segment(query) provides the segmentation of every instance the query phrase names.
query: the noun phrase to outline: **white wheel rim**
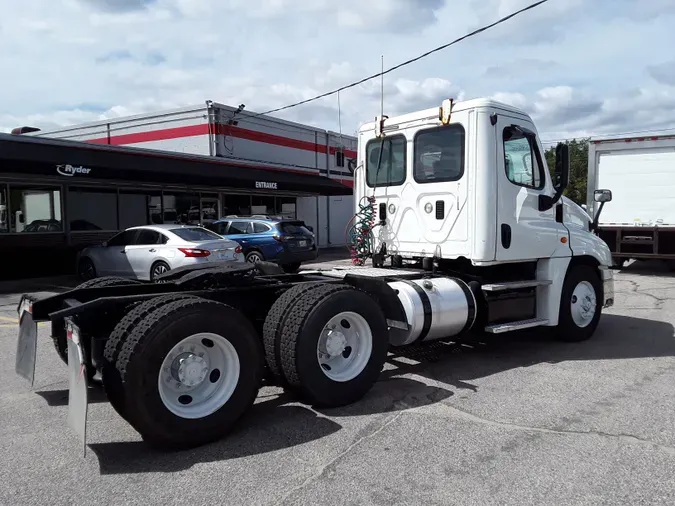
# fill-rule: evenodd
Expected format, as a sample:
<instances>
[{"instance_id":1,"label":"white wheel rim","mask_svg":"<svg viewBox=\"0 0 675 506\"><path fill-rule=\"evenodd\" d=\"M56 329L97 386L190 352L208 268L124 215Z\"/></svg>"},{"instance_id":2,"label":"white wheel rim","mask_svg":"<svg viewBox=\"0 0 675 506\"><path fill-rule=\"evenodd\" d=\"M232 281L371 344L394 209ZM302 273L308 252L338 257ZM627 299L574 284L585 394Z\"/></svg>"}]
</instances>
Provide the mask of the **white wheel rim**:
<instances>
[{"instance_id":1,"label":"white wheel rim","mask_svg":"<svg viewBox=\"0 0 675 506\"><path fill-rule=\"evenodd\" d=\"M234 346L225 338L217 334L209 333L198 333L185 338L173 347L162 363L158 379L159 395L166 408L178 417L189 419L195 419L207 417L222 407L231 397L237 386L240 373L240 361Z\"/></svg>"},{"instance_id":2,"label":"white wheel rim","mask_svg":"<svg viewBox=\"0 0 675 506\"><path fill-rule=\"evenodd\" d=\"M324 327L317 343L317 359L324 374L330 379L337 382L344 382L352 380L364 370L371 356L372 350L372 331L366 320L358 313L347 311L338 314L331 318Z\"/></svg>"},{"instance_id":3,"label":"white wheel rim","mask_svg":"<svg viewBox=\"0 0 675 506\"><path fill-rule=\"evenodd\" d=\"M253 263L257 263L261 260L260 256L256 253L252 253L248 258L248 262Z\"/></svg>"},{"instance_id":4,"label":"white wheel rim","mask_svg":"<svg viewBox=\"0 0 675 506\"><path fill-rule=\"evenodd\" d=\"M571 306L571 313L574 323L579 327L585 327L589 325L595 316L596 310L596 295L595 290L589 281L581 281L575 288L572 295Z\"/></svg>"}]
</instances>

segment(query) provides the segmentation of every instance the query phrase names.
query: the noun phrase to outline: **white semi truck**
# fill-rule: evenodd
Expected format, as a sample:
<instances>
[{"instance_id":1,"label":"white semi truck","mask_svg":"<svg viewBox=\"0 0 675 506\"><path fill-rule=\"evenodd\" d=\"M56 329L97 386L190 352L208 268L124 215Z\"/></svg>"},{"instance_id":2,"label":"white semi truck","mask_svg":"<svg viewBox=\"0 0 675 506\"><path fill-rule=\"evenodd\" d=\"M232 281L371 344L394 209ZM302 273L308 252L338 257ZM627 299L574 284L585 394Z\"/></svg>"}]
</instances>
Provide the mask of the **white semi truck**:
<instances>
[{"instance_id":1,"label":"white semi truck","mask_svg":"<svg viewBox=\"0 0 675 506\"><path fill-rule=\"evenodd\" d=\"M87 384L100 381L113 407L150 444L166 448L192 447L223 437L252 405L265 377L297 393L304 401L323 406L339 406L359 401L377 381L390 347L421 346L439 339L455 340L470 332L502 333L539 326L566 342L584 341L594 334L603 308L613 305L614 293L610 250L590 229L588 214L561 196L568 179L569 166L566 145L557 146L556 182L550 176L534 124L525 112L491 100L446 101L438 108L375 121L360 128L355 182L358 240L365 240L371 251L360 250L371 266L334 267L286 275L272 264L211 264L173 270L154 283L99 277L65 293L42 299L26 294L18 307L20 322L16 370L33 385L39 321L50 320L54 345L69 369L69 422L86 448ZM610 201L611 191L597 190L595 201Z\"/></svg>"},{"instance_id":2,"label":"white semi truck","mask_svg":"<svg viewBox=\"0 0 675 506\"><path fill-rule=\"evenodd\" d=\"M649 259L661 259L666 261L671 268L675 267L675 136L657 136L653 137L623 138L592 140L589 145L588 166L588 185L587 208L591 215L600 208L594 200L594 191L600 187L611 187L613 194L613 201L605 207L595 226L595 231L608 245L612 253L614 266L622 267L628 259L644 260Z\"/></svg>"}]
</instances>

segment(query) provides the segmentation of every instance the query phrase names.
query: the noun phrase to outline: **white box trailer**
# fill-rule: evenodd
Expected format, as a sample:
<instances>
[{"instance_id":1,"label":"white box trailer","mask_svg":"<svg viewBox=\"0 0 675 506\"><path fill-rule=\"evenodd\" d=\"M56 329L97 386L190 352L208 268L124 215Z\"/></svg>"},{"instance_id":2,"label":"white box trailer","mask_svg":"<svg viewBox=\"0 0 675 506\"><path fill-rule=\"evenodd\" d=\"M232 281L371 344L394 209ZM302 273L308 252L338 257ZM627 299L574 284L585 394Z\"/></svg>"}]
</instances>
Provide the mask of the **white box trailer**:
<instances>
[{"instance_id":1,"label":"white box trailer","mask_svg":"<svg viewBox=\"0 0 675 506\"><path fill-rule=\"evenodd\" d=\"M628 259L665 259L671 265L675 264L675 136L656 136L650 137L591 140L589 147L588 184L587 204L589 213L594 217L599 205L593 201L593 191L599 188L610 188L613 194L612 201L605 205L598 220L597 232L610 247L615 267L621 267Z\"/></svg>"},{"instance_id":2,"label":"white box trailer","mask_svg":"<svg viewBox=\"0 0 675 506\"><path fill-rule=\"evenodd\" d=\"M230 159L232 166L241 167L243 171L248 167L279 171L328 176L352 188L353 180L349 167L350 160L355 160L357 141L355 137L255 113L206 100L205 105L131 116L73 126L54 130L33 132L25 134L103 144L132 146L181 153L215 156ZM353 215L353 197L317 197L297 196L295 218L303 220L315 230L319 247L340 246L345 244L345 232L347 224ZM262 188L255 193L274 194L273 188ZM232 193L247 193L238 190Z\"/></svg>"}]
</instances>

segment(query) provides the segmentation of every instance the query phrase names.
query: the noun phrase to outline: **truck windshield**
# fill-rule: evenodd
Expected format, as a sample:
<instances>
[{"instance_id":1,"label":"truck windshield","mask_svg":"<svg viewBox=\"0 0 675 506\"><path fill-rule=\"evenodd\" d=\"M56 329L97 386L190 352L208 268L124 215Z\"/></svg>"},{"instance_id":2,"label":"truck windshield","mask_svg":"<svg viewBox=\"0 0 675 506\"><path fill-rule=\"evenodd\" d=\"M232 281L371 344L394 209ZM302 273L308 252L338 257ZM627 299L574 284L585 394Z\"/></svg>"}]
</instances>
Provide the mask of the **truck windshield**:
<instances>
[{"instance_id":1,"label":"truck windshield","mask_svg":"<svg viewBox=\"0 0 675 506\"><path fill-rule=\"evenodd\" d=\"M208 240L222 240L222 237L207 229L202 227L187 227L183 228L174 228L169 231L186 241L193 242L198 242Z\"/></svg>"},{"instance_id":2,"label":"truck windshield","mask_svg":"<svg viewBox=\"0 0 675 506\"><path fill-rule=\"evenodd\" d=\"M372 187L377 186L389 186L400 185L405 181L406 171L406 149L407 139L402 135L395 135L381 139L374 139L368 142L366 149L366 176L367 184Z\"/></svg>"}]
</instances>

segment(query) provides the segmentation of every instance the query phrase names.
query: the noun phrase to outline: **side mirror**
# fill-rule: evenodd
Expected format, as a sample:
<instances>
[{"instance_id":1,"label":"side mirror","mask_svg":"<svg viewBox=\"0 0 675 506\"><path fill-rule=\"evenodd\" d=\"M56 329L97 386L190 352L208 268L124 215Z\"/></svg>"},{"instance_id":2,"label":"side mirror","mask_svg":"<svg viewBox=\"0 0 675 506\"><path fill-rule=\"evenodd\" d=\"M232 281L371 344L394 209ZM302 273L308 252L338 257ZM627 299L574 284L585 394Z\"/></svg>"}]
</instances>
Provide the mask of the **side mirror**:
<instances>
[{"instance_id":1,"label":"side mirror","mask_svg":"<svg viewBox=\"0 0 675 506\"><path fill-rule=\"evenodd\" d=\"M599 218L601 214L604 204L612 200L612 194L610 190L606 189L594 190L594 201L600 203L600 205L595 213L595 216L593 217L593 221L590 226L590 231L595 231L597 228L599 222Z\"/></svg>"},{"instance_id":2,"label":"side mirror","mask_svg":"<svg viewBox=\"0 0 675 506\"><path fill-rule=\"evenodd\" d=\"M568 186L569 182L570 163L569 156L569 146L563 143L559 143L556 148L555 169L555 173L557 180L557 184L556 189L561 193Z\"/></svg>"},{"instance_id":3,"label":"side mirror","mask_svg":"<svg viewBox=\"0 0 675 506\"><path fill-rule=\"evenodd\" d=\"M594 201L599 203L610 202L612 199L612 194L611 190L605 189L594 190Z\"/></svg>"}]
</instances>

